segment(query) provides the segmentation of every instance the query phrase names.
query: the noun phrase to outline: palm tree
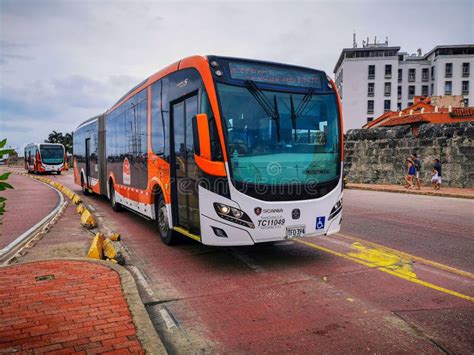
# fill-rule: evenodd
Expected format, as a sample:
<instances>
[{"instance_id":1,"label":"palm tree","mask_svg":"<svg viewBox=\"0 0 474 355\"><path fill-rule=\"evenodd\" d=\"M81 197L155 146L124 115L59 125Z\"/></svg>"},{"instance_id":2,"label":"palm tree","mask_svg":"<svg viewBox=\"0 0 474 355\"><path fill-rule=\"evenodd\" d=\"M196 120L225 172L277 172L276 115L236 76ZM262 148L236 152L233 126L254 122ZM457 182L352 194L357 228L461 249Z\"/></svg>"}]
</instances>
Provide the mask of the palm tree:
<instances>
[{"instance_id":1,"label":"palm tree","mask_svg":"<svg viewBox=\"0 0 474 355\"><path fill-rule=\"evenodd\" d=\"M72 153L73 141L73 134L72 132L70 133L66 133L63 138L63 144L66 150L66 152L71 153Z\"/></svg>"},{"instance_id":2,"label":"palm tree","mask_svg":"<svg viewBox=\"0 0 474 355\"><path fill-rule=\"evenodd\" d=\"M64 138L62 133L54 130L50 133L47 140L45 140L45 143L62 143L62 142Z\"/></svg>"},{"instance_id":3,"label":"palm tree","mask_svg":"<svg viewBox=\"0 0 474 355\"><path fill-rule=\"evenodd\" d=\"M71 153L72 153L73 141L73 133L66 133L64 136L62 132L58 132L54 130L48 136L48 140L45 140L45 143L59 143L64 145L66 152Z\"/></svg>"}]
</instances>

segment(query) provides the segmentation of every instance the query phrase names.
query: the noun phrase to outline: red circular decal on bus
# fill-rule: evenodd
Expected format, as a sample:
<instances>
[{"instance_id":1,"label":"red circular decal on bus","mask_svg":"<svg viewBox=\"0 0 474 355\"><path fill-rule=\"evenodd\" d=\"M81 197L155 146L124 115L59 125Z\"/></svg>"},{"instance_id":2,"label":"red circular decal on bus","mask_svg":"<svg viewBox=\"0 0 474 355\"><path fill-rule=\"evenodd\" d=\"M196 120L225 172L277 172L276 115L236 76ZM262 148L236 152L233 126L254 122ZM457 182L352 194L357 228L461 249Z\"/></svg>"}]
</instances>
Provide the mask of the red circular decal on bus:
<instances>
[{"instance_id":1,"label":"red circular decal on bus","mask_svg":"<svg viewBox=\"0 0 474 355\"><path fill-rule=\"evenodd\" d=\"M130 164L128 158L125 158L124 162L123 163L123 183L126 185L130 185L131 178L130 169Z\"/></svg>"}]
</instances>

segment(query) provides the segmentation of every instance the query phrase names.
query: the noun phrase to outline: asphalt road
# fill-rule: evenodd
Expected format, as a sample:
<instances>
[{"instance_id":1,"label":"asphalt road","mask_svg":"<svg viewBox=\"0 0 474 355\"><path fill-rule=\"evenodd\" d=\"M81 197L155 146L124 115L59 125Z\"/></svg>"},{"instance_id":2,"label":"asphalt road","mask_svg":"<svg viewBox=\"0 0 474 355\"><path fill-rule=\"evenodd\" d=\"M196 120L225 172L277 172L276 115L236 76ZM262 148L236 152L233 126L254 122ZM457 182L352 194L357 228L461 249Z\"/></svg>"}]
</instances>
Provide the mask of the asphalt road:
<instances>
[{"instance_id":1,"label":"asphalt road","mask_svg":"<svg viewBox=\"0 0 474 355\"><path fill-rule=\"evenodd\" d=\"M329 237L314 237L268 245L232 248L206 247L189 239L174 247L163 246L157 235L154 223L129 212L113 213L106 198L95 196L84 198L95 209L101 224L122 234L130 269L140 285L143 300L161 337L170 351L181 352L211 351L223 352L374 353L424 352L474 353L474 264L473 201L447 198L349 190L345 192L343 229L340 234ZM72 183L72 175L53 177L78 190Z\"/></svg>"},{"instance_id":2,"label":"asphalt road","mask_svg":"<svg viewBox=\"0 0 474 355\"><path fill-rule=\"evenodd\" d=\"M342 232L427 258L472 272L474 272L474 200L451 198L426 196L357 190L346 190L344 200L344 220L342 226Z\"/></svg>"}]
</instances>

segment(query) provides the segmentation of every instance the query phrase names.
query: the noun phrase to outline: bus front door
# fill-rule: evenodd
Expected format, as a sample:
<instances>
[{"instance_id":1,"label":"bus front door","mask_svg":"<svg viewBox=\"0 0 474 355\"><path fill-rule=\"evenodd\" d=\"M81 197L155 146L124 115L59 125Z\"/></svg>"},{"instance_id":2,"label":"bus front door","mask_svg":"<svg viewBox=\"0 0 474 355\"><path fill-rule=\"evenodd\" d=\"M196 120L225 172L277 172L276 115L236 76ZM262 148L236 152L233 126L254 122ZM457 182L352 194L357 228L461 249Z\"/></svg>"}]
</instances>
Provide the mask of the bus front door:
<instances>
[{"instance_id":1,"label":"bus front door","mask_svg":"<svg viewBox=\"0 0 474 355\"><path fill-rule=\"evenodd\" d=\"M200 228L199 219L199 205L197 185L198 175L198 169L194 161L192 119L197 114L198 102L198 96L194 95L171 105L171 151L171 197L173 225L184 228L192 233L199 233Z\"/></svg>"},{"instance_id":2,"label":"bus front door","mask_svg":"<svg viewBox=\"0 0 474 355\"><path fill-rule=\"evenodd\" d=\"M85 141L85 175L86 175L85 179L85 183L88 189L89 187L90 189L90 173L91 175L90 166L90 138L86 138Z\"/></svg>"}]
</instances>

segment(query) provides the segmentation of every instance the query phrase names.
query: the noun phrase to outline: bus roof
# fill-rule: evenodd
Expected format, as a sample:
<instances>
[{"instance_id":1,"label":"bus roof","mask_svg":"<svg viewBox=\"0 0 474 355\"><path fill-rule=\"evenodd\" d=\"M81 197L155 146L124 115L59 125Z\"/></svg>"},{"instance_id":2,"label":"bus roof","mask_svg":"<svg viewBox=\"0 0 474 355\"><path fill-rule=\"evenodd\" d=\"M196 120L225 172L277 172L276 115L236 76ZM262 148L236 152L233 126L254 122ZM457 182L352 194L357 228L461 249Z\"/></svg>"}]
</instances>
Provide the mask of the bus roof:
<instances>
[{"instance_id":1,"label":"bus roof","mask_svg":"<svg viewBox=\"0 0 474 355\"><path fill-rule=\"evenodd\" d=\"M75 130L77 130L82 127L94 122L98 120L99 117L105 114L106 113L103 113L101 114L88 119L80 124L81 125L77 126Z\"/></svg>"},{"instance_id":2,"label":"bus roof","mask_svg":"<svg viewBox=\"0 0 474 355\"><path fill-rule=\"evenodd\" d=\"M171 64L157 72L151 75L136 85L125 94L110 108L100 115L90 118L79 125L76 130L98 119L101 115L106 114L112 111L132 96L165 76L179 70L181 62L198 61L196 62L202 61L209 62L210 59L219 59L241 61L263 64L284 66L297 69L315 71L323 74L327 76L324 71L306 67L289 64L267 61L244 58L230 57L211 55L195 55L193 56L185 57Z\"/></svg>"}]
</instances>

